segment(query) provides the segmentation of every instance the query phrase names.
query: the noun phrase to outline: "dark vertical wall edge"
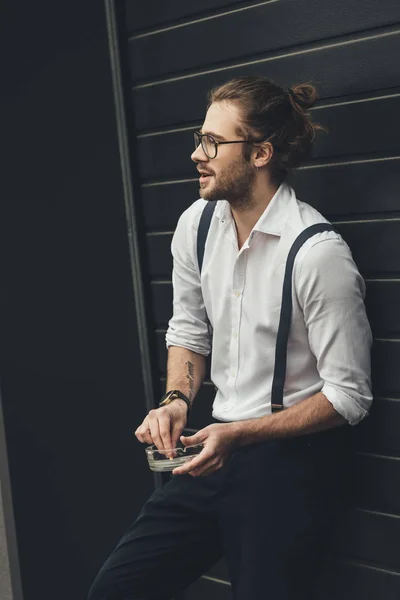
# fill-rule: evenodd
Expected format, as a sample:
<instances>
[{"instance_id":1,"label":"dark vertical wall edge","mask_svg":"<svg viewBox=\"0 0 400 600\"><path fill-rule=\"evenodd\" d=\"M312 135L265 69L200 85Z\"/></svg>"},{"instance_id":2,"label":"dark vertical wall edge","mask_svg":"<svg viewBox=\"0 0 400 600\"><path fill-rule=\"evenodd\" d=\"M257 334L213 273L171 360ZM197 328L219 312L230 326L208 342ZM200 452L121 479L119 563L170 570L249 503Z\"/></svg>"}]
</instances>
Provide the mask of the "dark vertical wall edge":
<instances>
[{"instance_id":1,"label":"dark vertical wall edge","mask_svg":"<svg viewBox=\"0 0 400 600\"><path fill-rule=\"evenodd\" d=\"M11 581L12 597L13 600L23 600L20 566L19 559L12 498L11 485L8 466L8 456L6 443L2 404L1 391L0 389L0 480L1 484L0 493L2 497L3 512L6 535L6 541Z\"/></svg>"},{"instance_id":2,"label":"dark vertical wall edge","mask_svg":"<svg viewBox=\"0 0 400 600\"><path fill-rule=\"evenodd\" d=\"M150 355L149 340L142 273L140 259L137 219L132 181L131 164L127 131L125 102L122 82L120 58L116 0L105 0L105 7L114 97L119 148L126 214L129 237L130 260L134 293L141 361L146 407L149 412L154 406L154 389ZM162 481L159 473L153 473L155 487L161 487Z\"/></svg>"}]
</instances>

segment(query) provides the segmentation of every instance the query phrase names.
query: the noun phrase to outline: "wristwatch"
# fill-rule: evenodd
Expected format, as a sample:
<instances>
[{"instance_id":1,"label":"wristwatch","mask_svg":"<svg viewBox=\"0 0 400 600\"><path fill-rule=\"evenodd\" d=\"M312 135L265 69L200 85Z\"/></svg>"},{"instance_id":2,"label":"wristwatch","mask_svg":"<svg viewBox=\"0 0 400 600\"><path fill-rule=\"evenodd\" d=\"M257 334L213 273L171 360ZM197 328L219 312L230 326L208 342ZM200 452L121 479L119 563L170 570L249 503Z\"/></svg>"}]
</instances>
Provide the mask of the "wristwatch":
<instances>
[{"instance_id":1,"label":"wristwatch","mask_svg":"<svg viewBox=\"0 0 400 600\"><path fill-rule=\"evenodd\" d=\"M187 405L188 409L188 414L191 408L191 404L190 401L188 397L178 390L171 390L173 391L168 391L162 398L159 404L159 407L165 406L169 404L174 400L179 398L183 400Z\"/></svg>"}]
</instances>

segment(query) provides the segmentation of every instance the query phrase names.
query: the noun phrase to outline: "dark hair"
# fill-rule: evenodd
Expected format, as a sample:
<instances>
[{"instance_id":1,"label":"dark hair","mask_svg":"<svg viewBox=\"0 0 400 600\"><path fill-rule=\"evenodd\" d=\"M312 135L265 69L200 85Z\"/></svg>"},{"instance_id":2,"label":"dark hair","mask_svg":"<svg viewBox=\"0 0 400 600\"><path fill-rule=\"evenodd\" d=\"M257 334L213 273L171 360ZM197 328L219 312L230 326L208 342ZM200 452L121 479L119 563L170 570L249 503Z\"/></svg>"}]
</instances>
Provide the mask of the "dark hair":
<instances>
[{"instance_id":1,"label":"dark hair","mask_svg":"<svg viewBox=\"0 0 400 600\"><path fill-rule=\"evenodd\" d=\"M297 84L288 90L283 89L266 78L261 76L249 76L231 80L222 85L211 90L209 94L209 107L213 102L228 101L238 103L242 118L237 129L237 133L255 141L260 142L269 138L274 150L269 166L272 179L279 184L285 179L288 171L296 167L307 158L310 152L316 131L325 129L320 125L313 122L310 115L307 111L314 105L317 99L317 95L315 87L309 83ZM250 158L251 146L246 146L245 151L246 157Z\"/></svg>"}]
</instances>

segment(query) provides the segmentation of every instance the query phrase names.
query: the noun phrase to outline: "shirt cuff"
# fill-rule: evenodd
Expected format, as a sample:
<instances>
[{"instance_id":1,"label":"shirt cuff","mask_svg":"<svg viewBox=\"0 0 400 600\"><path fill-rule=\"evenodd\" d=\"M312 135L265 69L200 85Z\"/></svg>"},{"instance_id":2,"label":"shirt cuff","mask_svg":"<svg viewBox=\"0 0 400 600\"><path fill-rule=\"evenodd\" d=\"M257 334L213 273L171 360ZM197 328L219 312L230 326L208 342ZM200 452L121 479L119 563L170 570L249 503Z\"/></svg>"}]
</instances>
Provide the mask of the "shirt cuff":
<instances>
[{"instance_id":1,"label":"shirt cuff","mask_svg":"<svg viewBox=\"0 0 400 600\"><path fill-rule=\"evenodd\" d=\"M166 336L166 345L167 349L172 346L182 347L187 349L191 351L204 356L208 356L211 350L208 339L205 344L196 344L192 342L188 342L187 340L168 334Z\"/></svg>"},{"instance_id":2,"label":"shirt cuff","mask_svg":"<svg viewBox=\"0 0 400 600\"><path fill-rule=\"evenodd\" d=\"M362 406L360 404L356 399L350 396L341 390L339 390L331 385L325 384L321 391L333 406L336 411L347 420L350 425L355 426L364 418L368 415L368 410ZM372 398L367 400L369 404L372 402Z\"/></svg>"}]
</instances>

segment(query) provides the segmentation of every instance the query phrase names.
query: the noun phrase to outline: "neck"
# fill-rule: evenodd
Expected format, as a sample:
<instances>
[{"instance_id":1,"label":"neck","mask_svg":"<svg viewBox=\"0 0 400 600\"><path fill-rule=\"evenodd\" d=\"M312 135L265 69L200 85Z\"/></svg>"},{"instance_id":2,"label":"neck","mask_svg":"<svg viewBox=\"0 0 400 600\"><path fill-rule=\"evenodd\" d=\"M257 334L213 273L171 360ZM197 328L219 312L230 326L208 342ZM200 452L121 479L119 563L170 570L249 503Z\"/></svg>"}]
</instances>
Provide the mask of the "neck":
<instances>
[{"instance_id":1,"label":"neck","mask_svg":"<svg viewBox=\"0 0 400 600\"><path fill-rule=\"evenodd\" d=\"M277 184L272 184L266 176L260 173L256 178L252 192L251 198L247 204L239 208L231 207L231 211L234 218L238 234L239 246L241 247L250 234L253 228L269 204L276 192L278 188Z\"/></svg>"}]
</instances>

